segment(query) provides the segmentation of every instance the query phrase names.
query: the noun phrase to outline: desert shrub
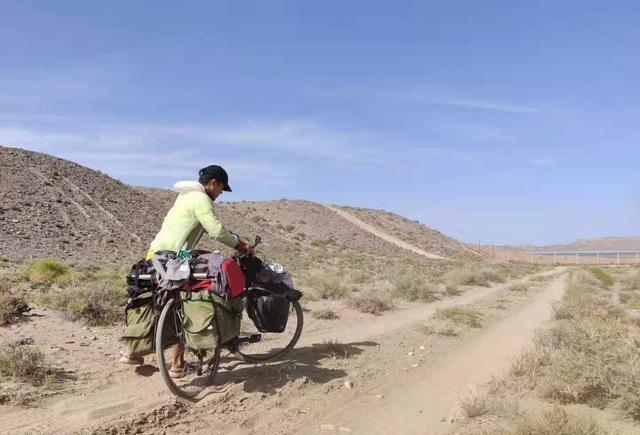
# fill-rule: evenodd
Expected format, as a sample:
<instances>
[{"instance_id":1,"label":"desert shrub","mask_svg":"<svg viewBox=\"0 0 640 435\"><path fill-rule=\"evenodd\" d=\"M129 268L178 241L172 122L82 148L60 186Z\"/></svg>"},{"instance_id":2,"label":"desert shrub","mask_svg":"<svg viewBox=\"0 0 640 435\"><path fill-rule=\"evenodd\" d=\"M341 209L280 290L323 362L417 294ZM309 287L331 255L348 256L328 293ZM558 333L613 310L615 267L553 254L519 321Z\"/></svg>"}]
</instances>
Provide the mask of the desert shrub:
<instances>
[{"instance_id":1,"label":"desert shrub","mask_svg":"<svg viewBox=\"0 0 640 435\"><path fill-rule=\"evenodd\" d=\"M443 284L441 287L441 293L447 296L456 296L460 295L464 292L463 291L460 287L453 285Z\"/></svg>"},{"instance_id":2,"label":"desert shrub","mask_svg":"<svg viewBox=\"0 0 640 435\"><path fill-rule=\"evenodd\" d=\"M392 302L387 298L379 295L371 294L362 294L350 298L349 305L360 312L378 315L392 308L393 306Z\"/></svg>"},{"instance_id":3,"label":"desert shrub","mask_svg":"<svg viewBox=\"0 0 640 435\"><path fill-rule=\"evenodd\" d=\"M622 280L622 285L624 290L631 291L640 291L640 271L635 271L630 274Z\"/></svg>"},{"instance_id":4,"label":"desert shrub","mask_svg":"<svg viewBox=\"0 0 640 435\"><path fill-rule=\"evenodd\" d=\"M597 278L589 271L584 269L574 271L569 278L572 284L578 287L602 287L602 282Z\"/></svg>"},{"instance_id":5,"label":"desert shrub","mask_svg":"<svg viewBox=\"0 0 640 435\"><path fill-rule=\"evenodd\" d=\"M525 282L519 282L512 284L509 288L510 291L515 292L525 292L529 290L530 288L530 284Z\"/></svg>"},{"instance_id":6,"label":"desert shrub","mask_svg":"<svg viewBox=\"0 0 640 435\"><path fill-rule=\"evenodd\" d=\"M17 279L23 281L27 281L37 283L42 283L49 284L62 281L69 276L69 267L52 259L41 259L23 266L18 272Z\"/></svg>"},{"instance_id":7,"label":"desert shrub","mask_svg":"<svg viewBox=\"0 0 640 435\"><path fill-rule=\"evenodd\" d=\"M511 432L511 435L541 435L545 434L564 435L599 435L607 432L592 417L572 415L568 413L564 408L558 407L554 407L553 409L536 416L532 415L528 415L520 419Z\"/></svg>"},{"instance_id":8,"label":"desert shrub","mask_svg":"<svg viewBox=\"0 0 640 435\"><path fill-rule=\"evenodd\" d=\"M395 270L387 274L387 280L391 283L393 295L411 301L419 301L428 302L437 299L438 295L438 291L437 286L430 282L426 276L421 274L410 268Z\"/></svg>"},{"instance_id":9,"label":"desert shrub","mask_svg":"<svg viewBox=\"0 0 640 435\"><path fill-rule=\"evenodd\" d=\"M363 284L371 282L371 273L363 270L356 270L350 273L349 277L350 281L356 284Z\"/></svg>"},{"instance_id":10,"label":"desert shrub","mask_svg":"<svg viewBox=\"0 0 640 435\"><path fill-rule=\"evenodd\" d=\"M606 272L602 269L598 267L592 267L588 269L593 275L596 279L600 281L601 285L608 288L614 284L614 281L612 277Z\"/></svg>"},{"instance_id":11,"label":"desert shrub","mask_svg":"<svg viewBox=\"0 0 640 435\"><path fill-rule=\"evenodd\" d=\"M466 394L462 395L460 399L460 406L466 418L475 418L487 414L489 411L489 405L486 397L480 395L474 390L469 390Z\"/></svg>"},{"instance_id":12,"label":"desert shrub","mask_svg":"<svg viewBox=\"0 0 640 435\"><path fill-rule=\"evenodd\" d=\"M24 297L18 294L12 294L9 289L0 288L0 326L4 326L12 322L17 317L30 309Z\"/></svg>"},{"instance_id":13,"label":"desert shrub","mask_svg":"<svg viewBox=\"0 0 640 435\"><path fill-rule=\"evenodd\" d=\"M436 319L449 320L455 324L469 327L478 328L482 326L480 319L482 315L477 311L473 309L464 307L452 307L438 310L437 310L434 316Z\"/></svg>"},{"instance_id":14,"label":"desert shrub","mask_svg":"<svg viewBox=\"0 0 640 435\"><path fill-rule=\"evenodd\" d=\"M626 322L626 312L611 301L611 294L602 288L593 287L595 277L576 272L570 279L562 303L556 306L554 318L559 319L550 327L536 333L533 348L523 353L513 364L511 372L516 376L527 376L531 387L535 388L544 397L560 403L582 403L601 408L612 402L633 418L640 421L640 365L637 361L639 345L628 336L629 328Z\"/></svg>"},{"instance_id":15,"label":"desert shrub","mask_svg":"<svg viewBox=\"0 0 640 435\"><path fill-rule=\"evenodd\" d=\"M123 306L127 298L124 274L118 268L105 268L97 273L93 279L74 282L64 289L52 288L37 295L36 299L38 303L44 306L61 311L68 318L74 321L81 320L90 325L110 325L123 319Z\"/></svg>"},{"instance_id":16,"label":"desert shrub","mask_svg":"<svg viewBox=\"0 0 640 435\"><path fill-rule=\"evenodd\" d=\"M312 314L314 318L324 320L332 320L337 319L340 317L334 311L328 308L320 308L322 309L314 310Z\"/></svg>"},{"instance_id":17,"label":"desert shrub","mask_svg":"<svg viewBox=\"0 0 640 435\"><path fill-rule=\"evenodd\" d=\"M444 274L443 278L446 283L453 286L469 286L473 285L478 286L488 286L492 280L491 278L498 279L496 273L495 277L489 270L480 270L468 267L463 267L459 268L453 269Z\"/></svg>"},{"instance_id":18,"label":"desert shrub","mask_svg":"<svg viewBox=\"0 0 640 435\"><path fill-rule=\"evenodd\" d=\"M432 318L419 326L419 329L424 333L432 335L449 336L457 336L459 332L455 325L451 320L445 319L440 319Z\"/></svg>"},{"instance_id":19,"label":"desert shrub","mask_svg":"<svg viewBox=\"0 0 640 435\"><path fill-rule=\"evenodd\" d=\"M357 288L348 284L339 276L333 273L315 273L307 277L306 282L314 291L316 296L322 299L340 299L349 296L352 292L357 290Z\"/></svg>"},{"instance_id":20,"label":"desert shrub","mask_svg":"<svg viewBox=\"0 0 640 435\"><path fill-rule=\"evenodd\" d=\"M38 349L29 345L4 345L0 346L0 375L4 377L38 386L48 384L54 379L56 371L46 365L44 354Z\"/></svg>"},{"instance_id":21,"label":"desert shrub","mask_svg":"<svg viewBox=\"0 0 640 435\"><path fill-rule=\"evenodd\" d=\"M322 346L324 354L334 359L345 359L350 357L349 350L349 346L342 343L336 340L324 340Z\"/></svg>"},{"instance_id":22,"label":"desert shrub","mask_svg":"<svg viewBox=\"0 0 640 435\"><path fill-rule=\"evenodd\" d=\"M492 282L501 283L505 282L504 277L494 270L490 269L481 269L480 273L487 281Z\"/></svg>"}]
</instances>

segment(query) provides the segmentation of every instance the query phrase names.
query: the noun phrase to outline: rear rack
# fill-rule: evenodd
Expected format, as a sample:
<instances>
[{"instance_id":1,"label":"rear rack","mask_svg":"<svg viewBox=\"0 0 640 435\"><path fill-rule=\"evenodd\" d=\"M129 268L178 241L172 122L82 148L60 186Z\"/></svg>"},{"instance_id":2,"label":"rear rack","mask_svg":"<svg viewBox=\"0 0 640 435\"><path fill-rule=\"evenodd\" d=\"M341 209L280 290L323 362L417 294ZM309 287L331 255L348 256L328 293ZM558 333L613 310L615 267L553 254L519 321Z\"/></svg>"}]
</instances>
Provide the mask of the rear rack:
<instances>
[{"instance_id":1,"label":"rear rack","mask_svg":"<svg viewBox=\"0 0 640 435\"><path fill-rule=\"evenodd\" d=\"M192 275L194 279L206 279L208 278L208 274L206 273L195 273ZM140 274L138 278L141 280L152 280L152 278L156 275L146 274ZM134 278L136 277L132 276L130 277Z\"/></svg>"}]
</instances>

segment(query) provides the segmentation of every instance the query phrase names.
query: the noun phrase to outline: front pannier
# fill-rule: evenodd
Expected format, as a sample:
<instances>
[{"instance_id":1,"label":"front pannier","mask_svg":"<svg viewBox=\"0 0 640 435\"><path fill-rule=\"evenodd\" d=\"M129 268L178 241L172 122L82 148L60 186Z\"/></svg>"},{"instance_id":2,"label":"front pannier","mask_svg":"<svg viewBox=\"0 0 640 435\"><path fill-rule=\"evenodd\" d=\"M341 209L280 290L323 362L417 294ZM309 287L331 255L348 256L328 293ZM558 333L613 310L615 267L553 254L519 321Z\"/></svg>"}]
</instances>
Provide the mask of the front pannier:
<instances>
[{"instance_id":1,"label":"front pannier","mask_svg":"<svg viewBox=\"0 0 640 435\"><path fill-rule=\"evenodd\" d=\"M182 300L185 317L183 324L187 346L194 350L210 350L216 347L219 333L221 345L239 336L240 329L242 306L242 302L240 298L233 300L226 300L206 291L186 292ZM217 322L217 330L212 326L214 321Z\"/></svg>"},{"instance_id":2,"label":"front pannier","mask_svg":"<svg viewBox=\"0 0 640 435\"><path fill-rule=\"evenodd\" d=\"M286 329L291 304L288 298L284 295L277 294L263 289L252 288L247 297L247 312L257 328L260 332L280 333Z\"/></svg>"}]
</instances>

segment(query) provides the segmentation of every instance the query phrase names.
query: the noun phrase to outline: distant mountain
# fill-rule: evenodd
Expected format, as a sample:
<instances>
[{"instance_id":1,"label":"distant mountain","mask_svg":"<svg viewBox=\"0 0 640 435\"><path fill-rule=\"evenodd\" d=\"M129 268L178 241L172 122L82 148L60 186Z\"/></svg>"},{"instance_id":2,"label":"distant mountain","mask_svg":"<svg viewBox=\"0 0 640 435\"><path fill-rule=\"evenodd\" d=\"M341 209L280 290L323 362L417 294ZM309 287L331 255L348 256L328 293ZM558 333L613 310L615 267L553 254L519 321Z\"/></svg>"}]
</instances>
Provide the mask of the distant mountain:
<instances>
[{"instance_id":1,"label":"distant mountain","mask_svg":"<svg viewBox=\"0 0 640 435\"><path fill-rule=\"evenodd\" d=\"M102 173L69 161L41 153L0 146L0 228L0 257L16 260L50 257L73 262L107 261L112 262L133 261L143 256L150 242L160 227L164 216L178 194L168 190L129 186ZM333 253L346 254L360 252L376 255L409 256L407 251L360 228L322 205L308 201L279 200L256 202L223 202L216 205L216 214L228 228L248 237L258 234L263 237L265 248L275 253L316 258L320 252L327 258ZM421 224L385 211L352 208L347 211L383 230L434 254L452 258L467 258L475 256L459 242ZM205 236L198 248L215 249L221 246Z\"/></svg>"},{"instance_id":2,"label":"distant mountain","mask_svg":"<svg viewBox=\"0 0 640 435\"><path fill-rule=\"evenodd\" d=\"M640 237L636 236L630 237L608 237L588 239L579 239L569 244L561 244L539 247L535 250L564 251L640 251Z\"/></svg>"}]
</instances>

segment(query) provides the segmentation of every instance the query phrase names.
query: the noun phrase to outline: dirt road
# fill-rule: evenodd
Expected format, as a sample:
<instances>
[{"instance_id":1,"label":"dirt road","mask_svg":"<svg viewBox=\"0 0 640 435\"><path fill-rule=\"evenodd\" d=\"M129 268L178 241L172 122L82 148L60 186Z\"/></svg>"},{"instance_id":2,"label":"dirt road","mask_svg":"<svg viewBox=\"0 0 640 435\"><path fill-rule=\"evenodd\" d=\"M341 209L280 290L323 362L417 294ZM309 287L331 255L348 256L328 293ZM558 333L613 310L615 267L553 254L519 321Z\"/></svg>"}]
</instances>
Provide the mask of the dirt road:
<instances>
[{"instance_id":1,"label":"dirt road","mask_svg":"<svg viewBox=\"0 0 640 435\"><path fill-rule=\"evenodd\" d=\"M535 330L550 317L553 303L561 298L564 286L563 280L557 279L552 282L529 303L485 331L478 337L459 346L454 351L443 356L432 364L420 367L404 375L388 377L376 387L349 399L347 403L339 403L314 417L300 433L317 433L325 431L327 422L336 427L348 427L353 433L376 433L431 434L446 433L451 426L446 417L459 416L458 402L461 395L468 391L469 387L487 382L494 375L498 375L509 367L512 361L530 341ZM378 397L385 397L383 405ZM325 429L319 428L325 423Z\"/></svg>"},{"instance_id":2,"label":"dirt road","mask_svg":"<svg viewBox=\"0 0 640 435\"><path fill-rule=\"evenodd\" d=\"M448 427L441 420L451 414L459 395L470 384L478 384L507 367L511 360L530 339L534 329L549 316L552 302L562 295L562 281L557 277L527 302L513 307L503 319L480 330L460 342L453 342L431 355L428 350L418 364L408 364L406 348L416 349L425 336L416 333L415 326L431 317L437 309L480 302L508 292L509 283L487 288L474 288L457 297L387 313L382 316L365 316L326 322L309 318L303 338L289 360L257 367L228 360L215 382L222 387L195 404L178 404L167 390L153 365L143 366L136 371L129 367L118 366L114 359L90 347L84 347L70 354L71 361L76 361L80 380L72 389L44 401L36 408L0 407L0 431L4 433L66 433L85 432L122 433L179 431L186 433L317 433L344 426L355 433L439 433ZM28 328L38 342L66 335L82 334L80 327L48 315L19 328ZM328 338L340 341L353 358L342 360L327 356L323 344ZM346 378L357 379L355 389L345 390L341 385ZM102 331L115 337L120 332L114 329ZM105 342L118 346L116 340L105 338Z\"/></svg>"}]
</instances>

